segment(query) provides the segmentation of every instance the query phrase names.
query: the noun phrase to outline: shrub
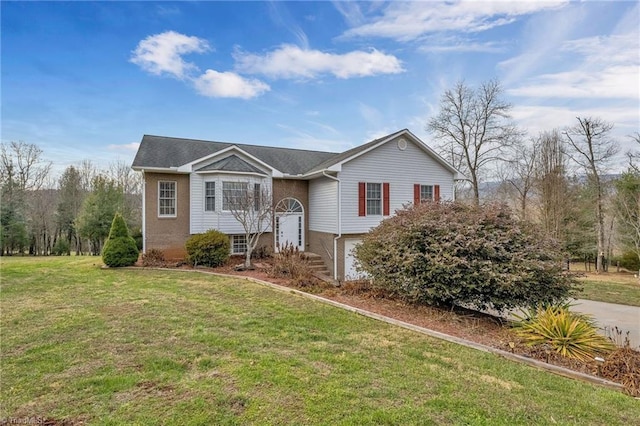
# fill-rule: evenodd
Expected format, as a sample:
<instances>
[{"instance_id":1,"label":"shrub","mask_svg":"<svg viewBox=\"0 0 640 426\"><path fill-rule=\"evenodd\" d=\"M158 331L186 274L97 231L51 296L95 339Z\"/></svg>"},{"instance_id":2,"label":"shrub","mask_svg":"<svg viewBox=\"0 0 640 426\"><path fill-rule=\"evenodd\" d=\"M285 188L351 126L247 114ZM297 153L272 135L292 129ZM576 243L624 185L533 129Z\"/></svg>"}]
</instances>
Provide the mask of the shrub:
<instances>
[{"instance_id":1,"label":"shrub","mask_svg":"<svg viewBox=\"0 0 640 426\"><path fill-rule=\"evenodd\" d=\"M135 240L130 236L125 222L122 216L117 212L112 222L110 232L107 240L103 248L102 254L102 258L105 264L110 267L116 267L131 266L137 261L139 253Z\"/></svg>"},{"instance_id":2,"label":"shrub","mask_svg":"<svg viewBox=\"0 0 640 426\"><path fill-rule=\"evenodd\" d=\"M291 279L292 284L301 287L308 287L316 284L316 280L306 258L293 244L287 244L280 248L279 252L273 256L273 260L272 265L268 272L269 276L276 277L287 278Z\"/></svg>"},{"instance_id":3,"label":"shrub","mask_svg":"<svg viewBox=\"0 0 640 426\"><path fill-rule=\"evenodd\" d=\"M166 260L163 251L156 249L149 249L146 253L142 255L142 262L143 266L148 267L162 267L166 266Z\"/></svg>"},{"instance_id":4,"label":"shrub","mask_svg":"<svg viewBox=\"0 0 640 426\"><path fill-rule=\"evenodd\" d=\"M204 233L191 236L186 242L187 260L191 265L195 266L202 265L202 266L215 267L224 264L230 255L230 241L228 236L216 230L210 230Z\"/></svg>"},{"instance_id":5,"label":"shrub","mask_svg":"<svg viewBox=\"0 0 640 426\"><path fill-rule=\"evenodd\" d=\"M625 251L619 259L620 266L630 271L636 272L640 270L640 261L637 255L632 251Z\"/></svg>"},{"instance_id":6,"label":"shrub","mask_svg":"<svg viewBox=\"0 0 640 426\"><path fill-rule=\"evenodd\" d=\"M613 350L615 346L610 340L599 334L596 324L591 317L570 311L568 303L560 305L541 305L526 312L522 315L517 316L518 320L514 324L516 334L524 340L527 345L534 346L546 344L562 356L583 361L592 361L597 355L605 355Z\"/></svg>"},{"instance_id":7,"label":"shrub","mask_svg":"<svg viewBox=\"0 0 640 426\"><path fill-rule=\"evenodd\" d=\"M52 249L52 254L56 256L59 256L70 255L70 246L68 241L64 239L57 239L56 243Z\"/></svg>"},{"instance_id":8,"label":"shrub","mask_svg":"<svg viewBox=\"0 0 640 426\"><path fill-rule=\"evenodd\" d=\"M482 309L491 307L499 311L506 309L562 300L569 296L575 281L573 277L562 272L562 254L558 245L553 241L542 238L535 228L515 219L508 208L500 205L472 206L454 202L420 204L398 211L395 216L386 220L364 237L362 243L355 248L355 254L360 263L360 268L372 278L374 284L405 300L416 303L452 306L457 305Z\"/></svg>"}]
</instances>

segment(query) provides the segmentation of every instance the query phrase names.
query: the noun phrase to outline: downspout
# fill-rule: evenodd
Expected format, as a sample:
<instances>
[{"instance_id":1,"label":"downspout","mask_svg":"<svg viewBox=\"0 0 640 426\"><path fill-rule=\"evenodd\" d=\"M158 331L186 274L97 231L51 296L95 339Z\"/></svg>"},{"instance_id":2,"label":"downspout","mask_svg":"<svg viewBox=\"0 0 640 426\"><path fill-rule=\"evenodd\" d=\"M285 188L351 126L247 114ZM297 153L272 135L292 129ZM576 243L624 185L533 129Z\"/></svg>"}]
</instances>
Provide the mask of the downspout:
<instances>
[{"instance_id":1,"label":"downspout","mask_svg":"<svg viewBox=\"0 0 640 426\"><path fill-rule=\"evenodd\" d=\"M338 240L341 238L342 234L341 224L342 220L341 203L341 182L339 178L328 175L325 169L322 173L322 175L328 178L337 182L338 189L337 194L338 221L338 233L336 237L334 237L333 244L333 254L334 272L333 276L335 280L337 280L338 274L338 260L337 255L338 251L337 248Z\"/></svg>"},{"instance_id":2,"label":"downspout","mask_svg":"<svg viewBox=\"0 0 640 426\"><path fill-rule=\"evenodd\" d=\"M144 253L146 253L146 181L145 174L144 170L141 171L142 175L142 246L143 244L142 251Z\"/></svg>"}]
</instances>

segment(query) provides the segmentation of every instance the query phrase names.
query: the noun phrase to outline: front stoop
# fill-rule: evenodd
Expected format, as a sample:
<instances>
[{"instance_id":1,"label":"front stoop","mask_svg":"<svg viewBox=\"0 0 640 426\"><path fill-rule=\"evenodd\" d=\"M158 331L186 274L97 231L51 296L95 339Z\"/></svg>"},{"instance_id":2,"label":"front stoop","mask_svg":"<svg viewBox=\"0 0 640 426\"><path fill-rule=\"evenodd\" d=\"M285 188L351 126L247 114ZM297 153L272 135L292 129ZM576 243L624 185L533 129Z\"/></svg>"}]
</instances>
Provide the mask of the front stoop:
<instances>
[{"instance_id":1,"label":"front stoop","mask_svg":"<svg viewBox=\"0 0 640 426\"><path fill-rule=\"evenodd\" d=\"M308 252L304 252L304 256L309 263L310 268L315 274L320 275L324 275L330 277L331 273L322 259L320 255L314 253Z\"/></svg>"}]
</instances>

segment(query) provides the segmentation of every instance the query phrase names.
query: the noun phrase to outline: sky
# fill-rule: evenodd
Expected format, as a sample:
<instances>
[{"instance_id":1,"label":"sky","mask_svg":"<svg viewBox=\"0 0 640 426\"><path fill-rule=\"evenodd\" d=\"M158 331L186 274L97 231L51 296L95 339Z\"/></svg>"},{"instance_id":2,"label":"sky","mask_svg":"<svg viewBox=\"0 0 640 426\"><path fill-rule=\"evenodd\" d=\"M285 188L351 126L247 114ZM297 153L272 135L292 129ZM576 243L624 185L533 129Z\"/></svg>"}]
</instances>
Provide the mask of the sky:
<instances>
[{"instance_id":1,"label":"sky","mask_svg":"<svg viewBox=\"0 0 640 426\"><path fill-rule=\"evenodd\" d=\"M354 2L350 1L166 2L1 2L1 141L22 141L38 145L57 173L88 158L101 168L116 160L131 163L143 134L339 152L406 127L430 146L436 145L424 125L438 112L441 94L461 80L472 87L496 78L504 88L504 98L513 105L512 119L532 137L541 131L577 125L577 117L598 117L615 124L612 136L621 142L623 152L633 146L627 135L640 131L640 3L636 1L543 1ZM617 165L621 168L624 160L621 152Z\"/></svg>"}]
</instances>

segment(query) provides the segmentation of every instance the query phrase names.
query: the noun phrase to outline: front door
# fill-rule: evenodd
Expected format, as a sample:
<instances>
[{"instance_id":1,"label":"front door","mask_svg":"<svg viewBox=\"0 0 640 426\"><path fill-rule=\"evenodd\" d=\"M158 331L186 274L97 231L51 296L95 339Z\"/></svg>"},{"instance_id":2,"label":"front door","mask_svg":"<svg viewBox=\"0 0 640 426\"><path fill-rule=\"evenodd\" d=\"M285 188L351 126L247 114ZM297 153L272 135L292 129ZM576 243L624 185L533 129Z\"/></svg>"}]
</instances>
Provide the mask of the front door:
<instances>
[{"instance_id":1,"label":"front door","mask_svg":"<svg viewBox=\"0 0 640 426\"><path fill-rule=\"evenodd\" d=\"M289 213L285 214L275 216L276 240L276 251L287 245L291 245L300 251L304 251L304 225L303 214L299 213Z\"/></svg>"}]
</instances>

